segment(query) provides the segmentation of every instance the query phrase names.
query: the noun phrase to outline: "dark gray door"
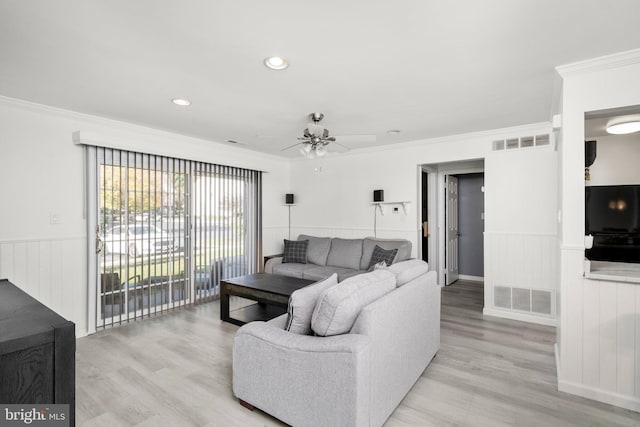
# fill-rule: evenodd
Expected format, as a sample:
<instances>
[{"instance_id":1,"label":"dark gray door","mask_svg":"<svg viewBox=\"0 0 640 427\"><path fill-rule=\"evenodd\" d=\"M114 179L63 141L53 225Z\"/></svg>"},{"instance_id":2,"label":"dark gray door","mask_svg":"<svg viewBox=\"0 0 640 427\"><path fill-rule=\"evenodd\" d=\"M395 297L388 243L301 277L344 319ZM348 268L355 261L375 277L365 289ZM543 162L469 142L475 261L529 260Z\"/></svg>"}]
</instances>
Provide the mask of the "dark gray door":
<instances>
[{"instance_id":1,"label":"dark gray door","mask_svg":"<svg viewBox=\"0 0 640 427\"><path fill-rule=\"evenodd\" d=\"M483 242L484 220L484 194L481 189L484 184L484 173L473 173L469 174L458 175L458 202L459 250L458 256L459 262L459 274L462 275L478 277L484 277L484 249Z\"/></svg>"}]
</instances>

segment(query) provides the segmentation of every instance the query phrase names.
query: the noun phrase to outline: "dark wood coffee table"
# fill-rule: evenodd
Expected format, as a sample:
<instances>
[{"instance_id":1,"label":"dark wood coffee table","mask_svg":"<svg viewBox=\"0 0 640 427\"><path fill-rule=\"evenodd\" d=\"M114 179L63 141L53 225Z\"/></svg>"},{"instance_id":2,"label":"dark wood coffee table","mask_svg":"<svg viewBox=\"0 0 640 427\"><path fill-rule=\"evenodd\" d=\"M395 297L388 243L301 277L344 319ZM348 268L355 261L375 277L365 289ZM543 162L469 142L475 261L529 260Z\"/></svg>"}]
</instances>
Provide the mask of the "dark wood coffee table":
<instances>
[{"instance_id":1,"label":"dark wood coffee table","mask_svg":"<svg viewBox=\"0 0 640 427\"><path fill-rule=\"evenodd\" d=\"M237 325L242 325L251 321L260 320L266 321L286 313L290 295L296 290L316 282L312 280L296 278L282 275L263 273L258 273L232 278L220 280L220 319ZM234 310L230 313L229 296L236 296L256 301L258 303Z\"/></svg>"}]
</instances>

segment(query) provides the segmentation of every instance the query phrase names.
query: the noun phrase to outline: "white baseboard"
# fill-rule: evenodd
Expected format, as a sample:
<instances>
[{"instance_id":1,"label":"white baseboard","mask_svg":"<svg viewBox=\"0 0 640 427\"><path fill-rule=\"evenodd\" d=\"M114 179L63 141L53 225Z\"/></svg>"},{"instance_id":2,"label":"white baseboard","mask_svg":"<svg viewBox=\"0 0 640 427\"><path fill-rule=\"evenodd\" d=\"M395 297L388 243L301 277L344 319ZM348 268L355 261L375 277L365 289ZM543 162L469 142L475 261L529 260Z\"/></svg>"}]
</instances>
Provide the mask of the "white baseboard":
<instances>
[{"instance_id":1,"label":"white baseboard","mask_svg":"<svg viewBox=\"0 0 640 427\"><path fill-rule=\"evenodd\" d=\"M458 277L462 280L472 281L479 282L484 282L484 277L477 276L465 275L460 274Z\"/></svg>"},{"instance_id":2,"label":"white baseboard","mask_svg":"<svg viewBox=\"0 0 640 427\"><path fill-rule=\"evenodd\" d=\"M526 322L556 327L556 319L552 318L535 316L530 314L503 310L489 309L485 307L483 310L483 315L487 315L497 317Z\"/></svg>"},{"instance_id":3,"label":"white baseboard","mask_svg":"<svg viewBox=\"0 0 640 427\"><path fill-rule=\"evenodd\" d=\"M558 379L558 390L608 404L624 408L630 410L640 412L640 399L632 396L624 395L600 389L569 381Z\"/></svg>"},{"instance_id":4,"label":"white baseboard","mask_svg":"<svg viewBox=\"0 0 640 427\"><path fill-rule=\"evenodd\" d=\"M558 390L564 392L576 395L593 400L609 404L638 412L640 412L640 399L633 396L624 395L599 389L570 381L561 380L560 359L559 345L555 342L554 346L557 376L558 380Z\"/></svg>"}]
</instances>

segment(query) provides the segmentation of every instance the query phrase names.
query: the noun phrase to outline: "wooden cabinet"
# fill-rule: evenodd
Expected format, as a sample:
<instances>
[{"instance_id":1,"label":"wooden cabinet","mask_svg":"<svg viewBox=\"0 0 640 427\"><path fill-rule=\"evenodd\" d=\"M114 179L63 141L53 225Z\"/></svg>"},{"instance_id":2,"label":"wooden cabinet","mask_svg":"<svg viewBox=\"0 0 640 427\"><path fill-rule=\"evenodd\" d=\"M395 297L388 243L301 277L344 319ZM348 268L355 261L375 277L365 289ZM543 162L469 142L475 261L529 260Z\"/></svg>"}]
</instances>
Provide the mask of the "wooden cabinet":
<instances>
[{"instance_id":1,"label":"wooden cabinet","mask_svg":"<svg viewBox=\"0 0 640 427\"><path fill-rule=\"evenodd\" d=\"M7 280L0 280L0 402L7 404L69 404L71 426L75 426L75 323L66 320L18 288Z\"/></svg>"}]
</instances>

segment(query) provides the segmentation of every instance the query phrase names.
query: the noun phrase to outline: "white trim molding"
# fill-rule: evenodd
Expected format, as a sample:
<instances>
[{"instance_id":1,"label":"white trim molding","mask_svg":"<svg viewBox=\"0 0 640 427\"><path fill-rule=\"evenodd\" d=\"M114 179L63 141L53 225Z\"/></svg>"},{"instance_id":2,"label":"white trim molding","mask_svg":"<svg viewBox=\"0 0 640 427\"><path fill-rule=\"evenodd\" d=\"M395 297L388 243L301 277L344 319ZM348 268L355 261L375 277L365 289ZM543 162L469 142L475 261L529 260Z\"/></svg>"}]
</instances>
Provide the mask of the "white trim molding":
<instances>
[{"instance_id":1,"label":"white trim molding","mask_svg":"<svg viewBox=\"0 0 640 427\"><path fill-rule=\"evenodd\" d=\"M484 282L484 277L479 276L475 276L469 275L459 274L459 279L468 281L479 282Z\"/></svg>"},{"instance_id":2,"label":"white trim molding","mask_svg":"<svg viewBox=\"0 0 640 427\"><path fill-rule=\"evenodd\" d=\"M573 63L557 66L555 69L560 76L564 78L572 76L597 72L640 63L640 48L626 51Z\"/></svg>"},{"instance_id":3,"label":"white trim molding","mask_svg":"<svg viewBox=\"0 0 640 427\"><path fill-rule=\"evenodd\" d=\"M617 393L604 390L600 388L596 388L573 382L559 379L558 382L558 390L564 392L569 393L597 401L617 406L634 411L640 412L640 399Z\"/></svg>"},{"instance_id":4,"label":"white trim molding","mask_svg":"<svg viewBox=\"0 0 640 427\"><path fill-rule=\"evenodd\" d=\"M526 322L548 326L556 327L557 323L556 319L547 317L543 317L536 315L532 315L525 313L518 312L509 310L503 310L492 308L486 308L486 306L483 310L483 315L497 317Z\"/></svg>"}]
</instances>

